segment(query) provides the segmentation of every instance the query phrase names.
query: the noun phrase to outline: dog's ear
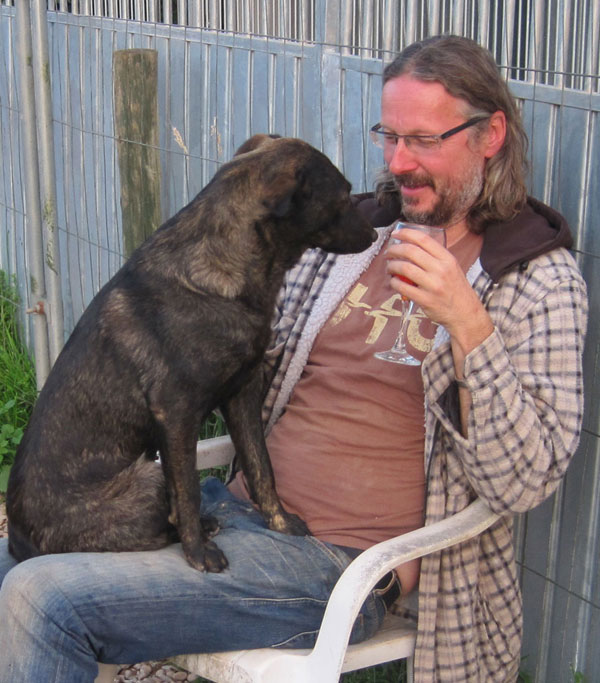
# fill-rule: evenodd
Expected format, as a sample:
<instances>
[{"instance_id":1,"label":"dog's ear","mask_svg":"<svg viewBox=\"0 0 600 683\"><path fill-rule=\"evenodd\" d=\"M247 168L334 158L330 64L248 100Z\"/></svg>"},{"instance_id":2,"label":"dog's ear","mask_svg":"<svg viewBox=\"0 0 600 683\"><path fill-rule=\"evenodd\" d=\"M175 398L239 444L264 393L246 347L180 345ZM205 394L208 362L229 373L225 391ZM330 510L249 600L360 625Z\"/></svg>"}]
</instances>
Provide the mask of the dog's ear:
<instances>
[{"instance_id":1,"label":"dog's ear","mask_svg":"<svg viewBox=\"0 0 600 683\"><path fill-rule=\"evenodd\" d=\"M236 156L250 152L270 143L270 141L280 138L282 136L275 134L255 134L241 145L235 152L234 156Z\"/></svg>"},{"instance_id":2,"label":"dog's ear","mask_svg":"<svg viewBox=\"0 0 600 683\"><path fill-rule=\"evenodd\" d=\"M298 168L293 171L288 167L283 173L279 173L273 181L265 183L268 189L267 194L263 199L263 204L267 209L269 214L277 218L282 218L290 213L295 202L298 198L307 199L306 180L306 175L302 168Z\"/></svg>"}]
</instances>

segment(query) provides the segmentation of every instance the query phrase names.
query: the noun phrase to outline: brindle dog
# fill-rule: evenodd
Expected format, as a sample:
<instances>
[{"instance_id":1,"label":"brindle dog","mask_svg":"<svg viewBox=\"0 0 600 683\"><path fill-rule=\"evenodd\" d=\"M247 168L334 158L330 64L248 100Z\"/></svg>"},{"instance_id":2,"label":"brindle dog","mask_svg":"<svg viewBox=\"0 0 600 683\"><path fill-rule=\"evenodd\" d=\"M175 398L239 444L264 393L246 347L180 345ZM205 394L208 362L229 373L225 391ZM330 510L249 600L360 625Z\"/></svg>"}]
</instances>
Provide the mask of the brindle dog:
<instances>
[{"instance_id":1,"label":"brindle dog","mask_svg":"<svg viewBox=\"0 0 600 683\"><path fill-rule=\"evenodd\" d=\"M36 404L8 482L9 550L18 561L40 554L80 551L129 551L161 548L179 537L189 564L200 570L221 572L228 562L209 536L215 529L214 520L198 516L200 493L195 468L196 441L202 421L217 407L223 412L252 496L272 529L291 534L309 533L303 521L283 509L277 495L260 419L263 388L261 361L269 339L273 308L286 271L311 247L342 254L362 251L374 241L375 231L351 204L349 183L323 154L298 139L256 136L245 143L235 157L221 168L197 197L144 242L90 303L56 362Z\"/></svg>"}]
</instances>

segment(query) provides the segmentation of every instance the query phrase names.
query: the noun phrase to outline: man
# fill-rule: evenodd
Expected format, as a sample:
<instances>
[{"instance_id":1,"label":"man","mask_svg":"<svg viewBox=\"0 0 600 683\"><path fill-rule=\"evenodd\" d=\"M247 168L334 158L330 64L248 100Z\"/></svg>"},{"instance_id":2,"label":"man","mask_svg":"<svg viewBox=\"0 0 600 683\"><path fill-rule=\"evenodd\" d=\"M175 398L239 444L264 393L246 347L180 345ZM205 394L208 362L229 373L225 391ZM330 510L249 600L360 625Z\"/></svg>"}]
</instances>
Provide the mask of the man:
<instances>
[{"instance_id":1,"label":"man","mask_svg":"<svg viewBox=\"0 0 600 683\"><path fill-rule=\"evenodd\" d=\"M377 244L362 254L342 257L312 251L290 272L278 307L272 345L265 362L266 393L264 417L279 494L288 509L303 516L314 536L289 537L269 531L246 500L243 478L238 474L227 490L212 479L203 488L203 506L218 516L222 528L217 539L231 565L223 574L203 574L190 569L175 545L157 553L81 554L36 558L13 568L4 543L0 548L0 577L6 574L0 593L0 679L93 681L96 661L133 662L185 652L265 646L303 647L313 643L330 589L353 556L373 543L460 511L478 495L505 517L477 539L397 569L402 594L419 584L418 640L415 660L417 681L515 681L520 655L521 605L513 553L511 513L531 509L556 489L578 444L582 410L581 358L587 311L585 285L567 249L571 242L567 224L557 212L526 196L524 181L525 138L514 102L489 53L467 39L440 36L408 47L384 72L381 121L371 135L382 143L387 170L373 196L356 198L381 233ZM409 336L413 351L423 362L421 367L396 365L374 358L374 351L390 348L398 329L404 295L422 307ZM356 641L373 633L399 588L393 577L367 600L352 634ZM403 245L387 246L393 220L399 218L446 228L447 248L414 231L402 230Z\"/></svg>"}]
</instances>

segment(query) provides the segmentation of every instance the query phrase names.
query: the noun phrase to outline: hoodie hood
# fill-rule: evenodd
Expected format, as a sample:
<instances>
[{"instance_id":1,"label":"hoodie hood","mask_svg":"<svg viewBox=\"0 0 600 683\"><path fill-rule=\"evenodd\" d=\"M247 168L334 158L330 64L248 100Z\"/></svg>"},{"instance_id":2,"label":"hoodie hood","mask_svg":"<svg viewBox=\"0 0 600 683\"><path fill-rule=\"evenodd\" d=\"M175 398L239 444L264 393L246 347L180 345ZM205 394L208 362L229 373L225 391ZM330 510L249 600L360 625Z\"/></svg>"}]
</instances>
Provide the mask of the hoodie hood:
<instances>
[{"instance_id":1,"label":"hoodie hood","mask_svg":"<svg viewBox=\"0 0 600 683\"><path fill-rule=\"evenodd\" d=\"M516 217L510 221L489 223L483 233L483 243L480 257L481 265L495 283L503 274L522 266L534 258L560 247L571 248L573 241L567 221L560 213L536 199L528 197L526 204ZM387 226L402 216L399 201L390 201L385 205L379 205L372 192L353 196L353 202L375 227Z\"/></svg>"},{"instance_id":2,"label":"hoodie hood","mask_svg":"<svg viewBox=\"0 0 600 683\"><path fill-rule=\"evenodd\" d=\"M521 267L534 258L560 247L571 248L573 241L567 221L560 213L532 197L528 197L526 205L512 221L491 223L486 226L484 233L484 240L480 258L483 267L495 283L502 275L517 267Z\"/></svg>"}]
</instances>

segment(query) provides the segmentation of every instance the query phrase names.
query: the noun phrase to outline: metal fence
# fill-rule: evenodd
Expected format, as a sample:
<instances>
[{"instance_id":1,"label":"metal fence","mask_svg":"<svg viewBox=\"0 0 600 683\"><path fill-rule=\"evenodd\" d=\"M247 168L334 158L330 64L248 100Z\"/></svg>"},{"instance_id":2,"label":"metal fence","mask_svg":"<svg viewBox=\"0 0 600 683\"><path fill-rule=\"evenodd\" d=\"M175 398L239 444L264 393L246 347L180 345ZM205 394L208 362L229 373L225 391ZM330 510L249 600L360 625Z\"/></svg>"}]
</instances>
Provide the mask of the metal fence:
<instances>
[{"instance_id":1,"label":"metal fence","mask_svg":"<svg viewBox=\"0 0 600 683\"><path fill-rule=\"evenodd\" d=\"M516 539L524 597L525 627L523 668L539 683L564 683L580 670L589 681L598 680L600 616L599 584L600 464L600 235L595 219L600 213L600 3L594 0L210 0L199 2L169 0L0 0L0 268L17 276L23 301L32 309L41 304L46 312L25 326L40 367L48 364L92 297L121 264L124 256L123 181L119 159L120 143L150 149L157 160L159 211L164 220L190 200L249 135L259 131L299 136L326 152L359 190L369 189L382 157L368 142L367 129L378 120L382 64L412 40L443 31L474 37L493 51L520 103L530 139L531 193L560 210L570 221L576 240L574 251L590 288L591 313L585 359L587 405L581 447L557 495L519 520ZM125 141L116 133L114 53L133 49L149 50L155 55L157 130L154 142ZM43 326L49 341L49 352L33 344ZM34 254L42 255L36 271Z\"/></svg>"},{"instance_id":2,"label":"metal fence","mask_svg":"<svg viewBox=\"0 0 600 683\"><path fill-rule=\"evenodd\" d=\"M424 36L447 32L457 33L478 39L494 53L499 63L512 66L511 75L515 79L598 92L600 14L600 3L589 0L490 0L486 2L479 0L336 0L325 3L317 0L290 0L286 2L267 0L205 0L201 2L189 0L48 0L48 8L77 14L194 27L302 41L325 42L349 54L380 57Z\"/></svg>"}]
</instances>

